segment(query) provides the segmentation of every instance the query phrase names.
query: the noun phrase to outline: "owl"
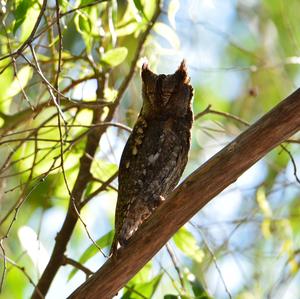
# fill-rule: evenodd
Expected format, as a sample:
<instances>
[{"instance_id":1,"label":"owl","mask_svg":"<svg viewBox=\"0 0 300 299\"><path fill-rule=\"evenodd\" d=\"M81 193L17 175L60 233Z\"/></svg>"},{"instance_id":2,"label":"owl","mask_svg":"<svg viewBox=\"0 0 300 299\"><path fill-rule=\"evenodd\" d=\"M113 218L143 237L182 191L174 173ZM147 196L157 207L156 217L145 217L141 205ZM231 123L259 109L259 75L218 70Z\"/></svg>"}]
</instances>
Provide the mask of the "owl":
<instances>
[{"instance_id":1,"label":"owl","mask_svg":"<svg viewBox=\"0 0 300 299\"><path fill-rule=\"evenodd\" d=\"M115 234L110 254L115 255L119 244L123 247L141 224L145 221L176 186L183 172L187 162L191 136L191 129L193 121L193 115L191 105L193 91L184 61L183 60L176 72L170 75L156 74L149 70L148 65L144 64L141 71L143 104L137 120L126 144L121 157L119 168L119 178L118 196L115 217Z\"/></svg>"}]
</instances>

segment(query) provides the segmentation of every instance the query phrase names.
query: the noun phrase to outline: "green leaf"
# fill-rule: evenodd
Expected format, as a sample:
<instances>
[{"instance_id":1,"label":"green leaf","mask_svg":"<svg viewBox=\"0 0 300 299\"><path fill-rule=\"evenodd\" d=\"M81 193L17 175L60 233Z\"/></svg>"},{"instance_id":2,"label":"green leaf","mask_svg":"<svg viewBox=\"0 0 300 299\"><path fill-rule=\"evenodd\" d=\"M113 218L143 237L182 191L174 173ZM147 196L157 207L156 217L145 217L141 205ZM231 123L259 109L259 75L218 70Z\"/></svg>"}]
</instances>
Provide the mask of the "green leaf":
<instances>
[{"instance_id":1,"label":"green leaf","mask_svg":"<svg viewBox=\"0 0 300 299\"><path fill-rule=\"evenodd\" d=\"M141 296L137 294L141 294L147 298L152 298L160 282L163 275L163 273L160 273L151 280L148 282L132 285L129 284L128 287L127 291L125 293L122 297L122 299L128 298L133 299L139 299L142 297Z\"/></svg>"},{"instance_id":2,"label":"green leaf","mask_svg":"<svg viewBox=\"0 0 300 299\"><path fill-rule=\"evenodd\" d=\"M137 22L133 21L129 23L121 26L119 27L118 28L116 31L117 36L124 36L132 34L137 31L140 25Z\"/></svg>"},{"instance_id":3,"label":"green leaf","mask_svg":"<svg viewBox=\"0 0 300 299\"><path fill-rule=\"evenodd\" d=\"M139 284L147 282L149 280L150 274L152 270L152 263L150 260L129 282L128 285L133 286L137 284Z\"/></svg>"},{"instance_id":4,"label":"green leaf","mask_svg":"<svg viewBox=\"0 0 300 299\"><path fill-rule=\"evenodd\" d=\"M86 5L90 3L95 2L95 0L81 0L81 5Z\"/></svg>"},{"instance_id":5,"label":"green leaf","mask_svg":"<svg viewBox=\"0 0 300 299\"><path fill-rule=\"evenodd\" d=\"M172 47L176 49L179 49L180 45L180 41L177 35L171 27L163 23L159 22L155 24L154 27L155 32L167 40Z\"/></svg>"},{"instance_id":6,"label":"green leaf","mask_svg":"<svg viewBox=\"0 0 300 299\"><path fill-rule=\"evenodd\" d=\"M24 291L29 287L25 279L24 281L24 273L21 272L18 268L14 267L10 267L9 270L6 275L5 280L5 286L2 291L1 294L1 298L24 298ZM17 285L19 287L16 287L16 283ZM2 263L1 266L2 268Z\"/></svg>"},{"instance_id":7,"label":"green leaf","mask_svg":"<svg viewBox=\"0 0 300 299\"><path fill-rule=\"evenodd\" d=\"M40 8L36 1L33 1L33 5L29 6L27 10L25 15L23 11L20 13L23 14L24 18L20 16L19 23L19 24L15 25L18 27L13 29L15 33L19 27L21 29L21 33L19 37L19 42L22 42L26 40L30 35L36 23L40 10Z\"/></svg>"},{"instance_id":8,"label":"green leaf","mask_svg":"<svg viewBox=\"0 0 300 299\"><path fill-rule=\"evenodd\" d=\"M82 14L76 14L74 20L75 25L78 32L83 33L87 33L89 34L91 30L91 26L90 21L88 17Z\"/></svg>"},{"instance_id":9,"label":"green leaf","mask_svg":"<svg viewBox=\"0 0 300 299\"><path fill-rule=\"evenodd\" d=\"M147 20L148 20L146 15L145 15L143 6L140 0L133 0L135 6L141 15Z\"/></svg>"},{"instance_id":10,"label":"green leaf","mask_svg":"<svg viewBox=\"0 0 300 299\"><path fill-rule=\"evenodd\" d=\"M169 4L168 13L168 17L170 24L174 30L175 28L176 30L176 25L175 18L176 14L180 7L180 3L179 0L171 0Z\"/></svg>"},{"instance_id":11,"label":"green leaf","mask_svg":"<svg viewBox=\"0 0 300 299\"><path fill-rule=\"evenodd\" d=\"M77 30L80 33L83 40L86 46L86 50L89 54L91 52L92 42L91 29L92 27L90 19L84 14L80 13L77 13L74 18L74 23Z\"/></svg>"},{"instance_id":12,"label":"green leaf","mask_svg":"<svg viewBox=\"0 0 300 299\"><path fill-rule=\"evenodd\" d=\"M103 181L105 181L111 177L118 169L118 165L114 163L109 163L108 161L104 160L98 160L94 159L93 164L92 162L91 172L94 176L102 180ZM101 165L101 167L98 166Z\"/></svg>"},{"instance_id":13,"label":"green leaf","mask_svg":"<svg viewBox=\"0 0 300 299\"><path fill-rule=\"evenodd\" d=\"M93 244L91 244L84 252L79 259L79 263L83 264L92 257L99 252L98 248ZM113 229L106 234L100 238L95 242L100 248L104 248L110 245L112 241L114 233ZM68 277L68 281L75 275L78 270L74 268L70 273Z\"/></svg>"},{"instance_id":14,"label":"green leaf","mask_svg":"<svg viewBox=\"0 0 300 299\"><path fill-rule=\"evenodd\" d=\"M110 50L103 54L101 61L102 63L107 64L114 67L122 63L126 58L128 53L128 49L125 47L120 47L118 48L117 48Z\"/></svg>"},{"instance_id":15,"label":"green leaf","mask_svg":"<svg viewBox=\"0 0 300 299\"><path fill-rule=\"evenodd\" d=\"M0 98L0 104L1 112L7 113L10 109L9 110L10 104L8 100L7 102L7 93L10 92L10 87L14 79L14 74L13 69L12 67L8 67L2 74L0 77L0 91L1 89Z\"/></svg>"},{"instance_id":16,"label":"green leaf","mask_svg":"<svg viewBox=\"0 0 300 299\"><path fill-rule=\"evenodd\" d=\"M23 90L31 78L32 76L32 68L29 66L24 66L23 68L18 71L17 75L14 79L6 93L5 97L9 98L14 96L18 94L21 90L22 88Z\"/></svg>"},{"instance_id":17,"label":"green leaf","mask_svg":"<svg viewBox=\"0 0 300 299\"><path fill-rule=\"evenodd\" d=\"M178 248L189 257L195 261L199 263L201 263L204 257L204 253L199 247L193 235L183 227L174 235L173 240Z\"/></svg>"},{"instance_id":18,"label":"green leaf","mask_svg":"<svg viewBox=\"0 0 300 299\"><path fill-rule=\"evenodd\" d=\"M196 279L194 280L190 280L190 285L191 283L192 289L194 294L197 299L212 299L207 293L200 282Z\"/></svg>"},{"instance_id":19,"label":"green leaf","mask_svg":"<svg viewBox=\"0 0 300 299\"><path fill-rule=\"evenodd\" d=\"M260 187L257 191L256 198L258 205L260 208L265 217L266 217L270 218L272 215L272 211L268 201L267 201L265 189L262 187Z\"/></svg>"},{"instance_id":20,"label":"green leaf","mask_svg":"<svg viewBox=\"0 0 300 299\"><path fill-rule=\"evenodd\" d=\"M164 299L179 299L179 296L177 296L172 294L168 294L164 296Z\"/></svg>"},{"instance_id":21,"label":"green leaf","mask_svg":"<svg viewBox=\"0 0 300 299\"><path fill-rule=\"evenodd\" d=\"M35 2L31 0L22 0L21 2L20 0L14 14L15 16L15 21L13 29L13 33L15 34L17 30L23 23L25 21L28 10L30 9Z\"/></svg>"},{"instance_id":22,"label":"green leaf","mask_svg":"<svg viewBox=\"0 0 300 299\"><path fill-rule=\"evenodd\" d=\"M143 7L140 0L133 0L135 6L140 12L143 11Z\"/></svg>"}]
</instances>

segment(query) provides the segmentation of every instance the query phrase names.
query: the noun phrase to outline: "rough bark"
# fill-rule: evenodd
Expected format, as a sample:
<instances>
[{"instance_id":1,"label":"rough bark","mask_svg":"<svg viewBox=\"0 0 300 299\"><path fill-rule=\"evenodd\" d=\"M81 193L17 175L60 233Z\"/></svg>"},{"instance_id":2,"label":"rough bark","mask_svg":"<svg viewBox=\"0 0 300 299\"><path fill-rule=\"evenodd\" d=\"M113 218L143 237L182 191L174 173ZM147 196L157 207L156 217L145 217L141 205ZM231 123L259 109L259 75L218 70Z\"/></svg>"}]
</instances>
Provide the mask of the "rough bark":
<instances>
[{"instance_id":1,"label":"rough bark","mask_svg":"<svg viewBox=\"0 0 300 299\"><path fill-rule=\"evenodd\" d=\"M195 215L198 211L218 194L237 179L243 173L271 150L300 129L300 89L298 89L241 134L234 140L189 176L140 228L129 241L127 246L118 251L117 257L109 259L92 277L78 288L69 298L75 299L110 298L114 295L154 256L179 228Z\"/></svg>"}]
</instances>

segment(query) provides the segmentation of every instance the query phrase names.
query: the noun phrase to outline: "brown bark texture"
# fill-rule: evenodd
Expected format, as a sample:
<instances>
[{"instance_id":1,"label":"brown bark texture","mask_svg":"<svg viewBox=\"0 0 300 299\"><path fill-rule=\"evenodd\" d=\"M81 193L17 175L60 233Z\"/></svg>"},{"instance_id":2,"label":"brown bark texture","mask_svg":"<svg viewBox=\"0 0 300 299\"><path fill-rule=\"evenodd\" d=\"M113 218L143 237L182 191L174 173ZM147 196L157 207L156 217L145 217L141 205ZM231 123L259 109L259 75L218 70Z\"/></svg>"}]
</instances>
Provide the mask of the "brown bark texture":
<instances>
[{"instance_id":1,"label":"brown bark texture","mask_svg":"<svg viewBox=\"0 0 300 299\"><path fill-rule=\"evenodd\" d=\"M112 298L164 245L173 235L182 226L190 219L204 206L218 194L238 178L243 173L271 150L295 133L300 129L300 89L298 89L246 130L194 172L187 178L138 230L129 241L128 245L118 251L117 257L109 259L94 275L68 297L74 299Z\"/></svg>"}]
</instances>

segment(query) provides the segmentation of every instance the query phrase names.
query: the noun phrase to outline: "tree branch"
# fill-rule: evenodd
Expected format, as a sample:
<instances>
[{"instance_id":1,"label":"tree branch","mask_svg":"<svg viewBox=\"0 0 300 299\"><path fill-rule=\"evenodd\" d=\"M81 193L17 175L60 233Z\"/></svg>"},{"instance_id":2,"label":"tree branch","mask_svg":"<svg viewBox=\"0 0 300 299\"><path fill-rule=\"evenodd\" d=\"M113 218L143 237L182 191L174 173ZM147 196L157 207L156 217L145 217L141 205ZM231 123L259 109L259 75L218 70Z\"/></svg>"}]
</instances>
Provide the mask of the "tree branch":
<instances>
[{"instance_id":1,"label":"tree branch","mask_svg":"<svg viewBox=\"0 0 300 299\"><path fill-rule=\"evenodd\" d=\"M72 192L67 213L61 229L57 235L55 245L48 263L32 295L31 299L41 299L40 293L44 296L46 295L55 276L63 262L65 252L69 241L72 235L75 226L79 218L80 206L85 189L89 181L93 179L90 170L92 160L90 157L94 157L100 140L102 136L106 131L106 127L99 127L92 131L88 136L84 153L80 160L79 172L76 179ZM153 16L144 32L142 33L137 45L134 57L128 74L121 85L116 99L111 107L105 119L105 122L111 122L113 118L116 109L133 75L137 60L140 54L144 44L149 34L161 11L160 4L160 0L157 0L157 6ZM104 98L104 91L107 80L107 74L103 73L104 74L97 74L103 77L98 79L97 99L99 100ZM98 110L93 110L93 117L92 124L98 123L102 114L103 109L100 106Z\"/></svg>"},{"instance_id":2,"label":"tree branch","mask_svg":"<svg viewBox=\"0 0 300 299\"><path fill-rule=\"evenodd\" d=\"M271 150L300 129L300 89L298 89L235 139L228 145L199 168L186 179L140 228L133 236L126 247L120 249L116 257L110 259L86 282L77 289L69 298L76 299L83 298L87 299L98 298L107 299L113 296L154 256L179 228L195 215L198 211L223 190L232 183L244 172Z\"/></svg>"}]
</instances>

